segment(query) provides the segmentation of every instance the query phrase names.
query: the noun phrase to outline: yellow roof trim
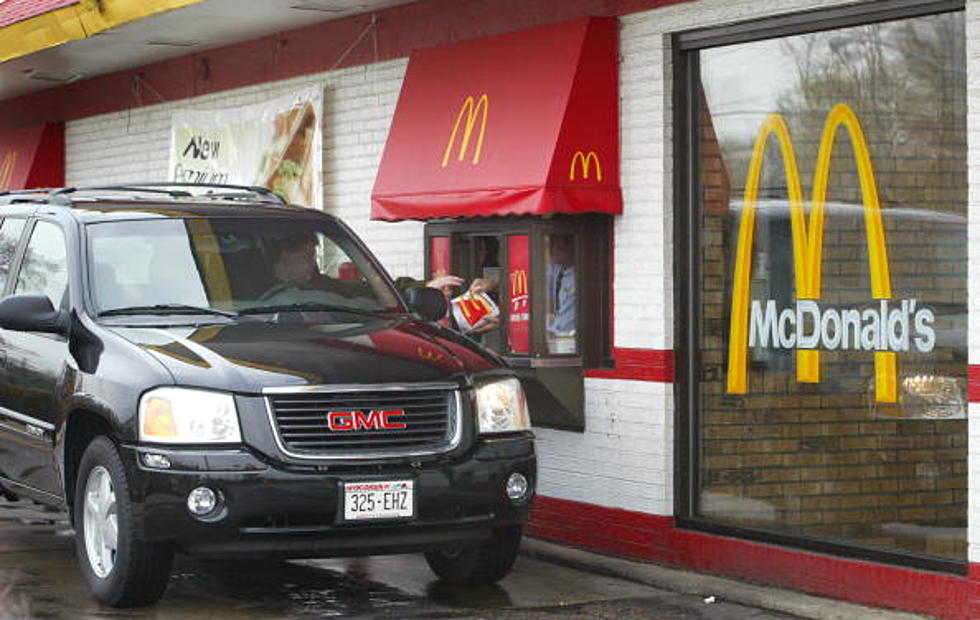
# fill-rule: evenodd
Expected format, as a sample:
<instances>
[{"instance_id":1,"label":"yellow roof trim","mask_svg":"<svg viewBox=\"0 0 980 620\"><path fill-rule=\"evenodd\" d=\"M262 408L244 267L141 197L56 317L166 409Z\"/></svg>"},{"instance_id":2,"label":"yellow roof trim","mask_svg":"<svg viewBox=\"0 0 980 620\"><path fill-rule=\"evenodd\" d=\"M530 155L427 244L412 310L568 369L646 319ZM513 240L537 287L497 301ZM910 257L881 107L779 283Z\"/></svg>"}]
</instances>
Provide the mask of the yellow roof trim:
<instances>
[{"instance_id":1,"label":"yellow roof trim","mask_svg":"<svg viewBox=\"0 0 980 620\"><path fill-rule=\"evenodd\" d=\"M82 0L77 3L0 28L0 63L70 42L80 40L133 21L200 2L202 0Z\"/></svg>"}]
</instances>

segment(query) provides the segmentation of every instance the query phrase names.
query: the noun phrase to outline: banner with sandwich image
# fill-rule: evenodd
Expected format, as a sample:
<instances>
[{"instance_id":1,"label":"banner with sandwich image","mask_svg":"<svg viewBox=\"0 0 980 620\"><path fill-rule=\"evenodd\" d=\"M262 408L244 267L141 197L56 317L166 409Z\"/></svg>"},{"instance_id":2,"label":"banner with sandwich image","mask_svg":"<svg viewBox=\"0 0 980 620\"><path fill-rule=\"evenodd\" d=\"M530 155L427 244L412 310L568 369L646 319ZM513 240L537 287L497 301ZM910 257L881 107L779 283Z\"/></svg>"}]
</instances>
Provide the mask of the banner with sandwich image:
<instances>
[{"instance_id":1,"label":"banner with sandwich image","mask_svg":"<svg viewBox=\"0 0 980 620\"><path fill-rule=\"evenodd\" d=\"M263 186L273 190L289 202L318 208L322 206L322 88L309 88L265 102L231 108L176 111L172 118L169 168L171 181L193 183L220 183Z\"/></svg>"}]
</instances>

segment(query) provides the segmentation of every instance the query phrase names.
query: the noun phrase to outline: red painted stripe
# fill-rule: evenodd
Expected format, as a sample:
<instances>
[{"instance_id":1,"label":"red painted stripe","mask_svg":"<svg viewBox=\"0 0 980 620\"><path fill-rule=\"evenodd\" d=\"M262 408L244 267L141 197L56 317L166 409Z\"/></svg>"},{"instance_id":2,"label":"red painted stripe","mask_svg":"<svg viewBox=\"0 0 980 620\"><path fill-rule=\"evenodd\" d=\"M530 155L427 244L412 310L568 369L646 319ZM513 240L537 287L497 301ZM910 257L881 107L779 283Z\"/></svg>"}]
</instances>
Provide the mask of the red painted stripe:
<instances>
[{"instance_id":1,"label":"red painted stripe","mask_svg":"<svg viewBox=\"0 0 980 620\"><path fill-rule=\"evenodd\" d=\"M969 402L980 402L980 365L968 365L968 398Z\"/></svg>"},{"instance_id":2,"label":"red painted stripe","mask_svg":"<svg viewBox=\"0 0 980 620\"><path fill-rule=\"evenodd\" d=\"M548 0L423 0L373 13L335 20L93 78L0 102L0 130L47 122L75 120L86 117L202 95L336 69L405 57L413 50L591 16L615 16L691 1L687 0L565 0L559 3ZM348 49L370 23L373 15L378 18L376 49L371 36L352 49ZM151 87L136 91L133 80L137 75Z\"/></svg>"},{"instance_id":3,"label":"red painted stripe","mask_svg":"<svg viewBox=\"0 0 980 620\"><path fill-rule=\"evenodd\" d=\"M621 379L670 383L674 381L674 350L645 349L613 348L614 369L592 369L584 371L583 376L590 378Z\"/></svg>"},{"instance_id":4,"label":"red painted stripe","mask_svg":"<svg viewBox=\"0 0 980 620\"><path fill-rule=\"evenodd\" d=\"M836 557L676 528L673 518L538 496L527 532L532 535L559 542L687 569L692 569L801 590L868 605L901 609L953 620L966 620L980 616L980 564L971 564L968 576L950 575Z\"/></svg>"}]
</instances>

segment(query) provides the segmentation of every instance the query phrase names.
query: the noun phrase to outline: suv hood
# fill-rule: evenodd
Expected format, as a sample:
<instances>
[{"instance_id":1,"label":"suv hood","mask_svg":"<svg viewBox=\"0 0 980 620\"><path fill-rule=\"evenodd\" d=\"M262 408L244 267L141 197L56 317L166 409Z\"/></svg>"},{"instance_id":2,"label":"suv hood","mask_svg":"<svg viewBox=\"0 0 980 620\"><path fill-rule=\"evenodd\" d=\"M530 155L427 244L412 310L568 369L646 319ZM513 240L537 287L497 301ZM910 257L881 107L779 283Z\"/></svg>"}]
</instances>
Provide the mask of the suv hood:
<instances>
[{"instance_id":1,"label":"suv hood","mask_svg":"<svg viewBox=\"0 0 980 620\"><path fill-rule=\"evenodd\" d=\"M409 383L459 379L463 375L502 367L501 361L469 340L451 331L416 322L390 319L368 319L350 323L290 323L255 321L200 327L105 326L131 343L147 351L169 370L178 384L244 393L259 393L265 387L377 383Z\"/></svg>"}]
</instances>

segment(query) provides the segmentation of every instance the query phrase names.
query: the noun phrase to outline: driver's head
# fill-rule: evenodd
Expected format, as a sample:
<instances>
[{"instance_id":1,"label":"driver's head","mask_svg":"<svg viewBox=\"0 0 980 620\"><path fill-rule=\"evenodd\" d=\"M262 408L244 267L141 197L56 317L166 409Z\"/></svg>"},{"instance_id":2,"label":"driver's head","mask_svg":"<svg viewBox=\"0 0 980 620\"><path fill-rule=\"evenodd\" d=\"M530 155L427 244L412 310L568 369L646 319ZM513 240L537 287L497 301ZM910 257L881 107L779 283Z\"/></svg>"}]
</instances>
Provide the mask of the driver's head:
<instances>
[{"instance_id":1,"label":"driver's head","mask_svg":"<svg viewBox=\"0 0 980 620\"><path fill-rule=\"evenodd\" d=\"M279 281L288 283L301 284L309 282L316 273L316 236L311 233L302 233L283 237L270 244L270 251L273 261L273 274Z\"/></svg>"}]
</instances>

